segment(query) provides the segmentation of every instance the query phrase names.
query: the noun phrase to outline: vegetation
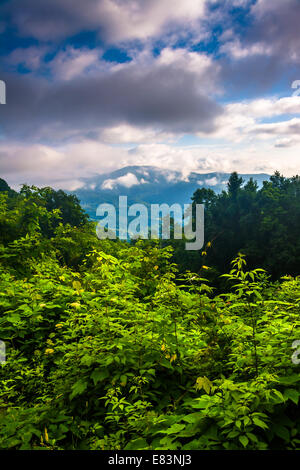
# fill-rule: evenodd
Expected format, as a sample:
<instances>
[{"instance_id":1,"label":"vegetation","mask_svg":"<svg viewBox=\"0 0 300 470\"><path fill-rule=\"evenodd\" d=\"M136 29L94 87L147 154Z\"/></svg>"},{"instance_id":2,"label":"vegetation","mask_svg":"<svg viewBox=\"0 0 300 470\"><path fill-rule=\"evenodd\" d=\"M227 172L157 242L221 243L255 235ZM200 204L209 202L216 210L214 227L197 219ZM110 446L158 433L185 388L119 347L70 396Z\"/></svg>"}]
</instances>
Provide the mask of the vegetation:
<instances>
[{"instance_id":1,"label":"vegetation","mask_svg":"<svg viewBox=\"0 0 300 470\"><path fill-rule=\"evenodd\" d=\"M212 234L218 211L223 210L224 237L207 243L201 260L219 254L219 268L233 254L229 273L222 277L227 289L221 294L206 280L211 270L201 262L196 273L180 271L172 261L173 247L160 247L157 241L139 241L134 244L96 239L94 225L87 221L76 199L61 192L24 186L19 195L4 186L0 196L0 336L7 348L7 362L0 365L0 449L95 449L99 450L136 449L300 449L299 388L300 383L299 366L291 360L293 342L299 339L300 278L287 276L274 282L263 269L247 269L245 256L236 252L236 240L231 238L245 225L250 226L255 213L259 218L262 239L272 229L267 245L277 257L272 262L287 261L284 253L277 252L284 220L297 224L298 179L282 182L278 176L258 191L253 182L241 190L239 178L232 177L228 192L219 196L199 190L193 201L204 201L208 209L208 231ZM252 239L241 238L251 260ZM293 253L297 253L298 237L290 235L289 243L294 243ZM263 209L261 200L266 202L276 215ZM262 265L271 263L271 255L267 252ZM285 264L278 267L277 272L285 271ZM233 213L240 210L237 222ZM229 228L236 221L239 227Z\"/></svg>"},{"instance_id":2,"label":"vegetation","mask_svg":"<svg viewBox=\"0 0 300 470\"><path fill-rule=\"evenodd\" d=\"M259 266L265 269L276 279L287 273L294 276L299 274L300 246L300 177L286 178L276 172L268 181L264 181L263 186L259 189L257 183L251 179L245 185L242 178L234 172L229 179L227 191L217 194L210 189L201 188L196 191L192 198L194 204L205 204L205 239L211 241L211 247L207 254L206 263L215 268L216 276L227 272L231 261L239 251L247 255L248 265L251 269ZM184 270L188 268L197 272L202 264L202 255L186 257L179 244L177 260Z\"/></svg>"}]
</instances>

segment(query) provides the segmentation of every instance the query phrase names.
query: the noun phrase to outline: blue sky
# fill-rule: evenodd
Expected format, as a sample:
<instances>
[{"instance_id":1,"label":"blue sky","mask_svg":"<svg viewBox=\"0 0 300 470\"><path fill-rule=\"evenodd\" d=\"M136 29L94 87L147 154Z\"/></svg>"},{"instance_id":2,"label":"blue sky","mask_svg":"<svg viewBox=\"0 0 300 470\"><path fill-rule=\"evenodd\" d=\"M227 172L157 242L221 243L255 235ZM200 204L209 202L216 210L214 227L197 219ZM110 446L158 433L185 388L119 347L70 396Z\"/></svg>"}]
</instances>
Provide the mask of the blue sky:
<instances>
[{"instance_id":1,"label":"blue sky","mask_svg":"<svg viewBox=\"0 0 300 470\"><path fill-rule=\"evenodd\" d=\"M233 171L258 173L279 170L287 176L297 174L300 145L300 98L291 87L294 81L300 79L300 0L87 0L83 2L67 0L6 0L0 5L0 79L5 81L7 88L7 105L0 105L0 176L14 186L24 183L75 189L82 185L81 179L131 165L152 165L165 169L180 170L183 179L191 172Z\"/></svg>"}]
</instances>

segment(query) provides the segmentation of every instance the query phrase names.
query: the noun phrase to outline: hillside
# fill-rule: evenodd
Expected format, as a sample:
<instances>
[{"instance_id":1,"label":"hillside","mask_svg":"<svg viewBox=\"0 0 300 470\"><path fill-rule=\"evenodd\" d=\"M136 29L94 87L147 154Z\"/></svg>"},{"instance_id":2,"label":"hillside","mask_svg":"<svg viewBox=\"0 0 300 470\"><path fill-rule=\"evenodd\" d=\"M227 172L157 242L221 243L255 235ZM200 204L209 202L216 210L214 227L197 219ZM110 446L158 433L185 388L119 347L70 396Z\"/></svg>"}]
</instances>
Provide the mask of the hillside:
<instances>
[{"instance_id":1,"label":"hillside","mask_svg":"<svg viewBox=\"0 0 300 470\"><path fill-rule=\"evenodd\" d=\"M178 203L182 205L190 203L191 195L200 187L209 188L219 192L226 189L226 185L230 175L229 173L191 173L185 177L180 172L169 170L164 170L150 166L129 166L110 173L99 175L89 178L82 179L83 186L79 189L73 192L80 199L82 207L86 210L90 217L94 220L97 206L103 202L117 204L119 195L127 195L129 204L138 203L142 202L147 204L156 203L165 203L169 204ZM252 177L261 186L263 181L269 179L269 175L265 174L247 174L241 175L246 183Z\"/></svg>"}]
</instances>

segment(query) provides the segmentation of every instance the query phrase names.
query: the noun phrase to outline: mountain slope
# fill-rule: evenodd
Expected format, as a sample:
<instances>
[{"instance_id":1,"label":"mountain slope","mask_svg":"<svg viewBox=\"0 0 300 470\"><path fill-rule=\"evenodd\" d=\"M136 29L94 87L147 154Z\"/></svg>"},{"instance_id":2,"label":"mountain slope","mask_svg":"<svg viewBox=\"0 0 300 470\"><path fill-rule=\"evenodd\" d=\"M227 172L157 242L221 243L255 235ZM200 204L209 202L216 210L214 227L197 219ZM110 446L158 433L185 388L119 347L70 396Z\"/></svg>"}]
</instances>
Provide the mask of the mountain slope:
<instances>
[{"instance_id":1,"label":"mountain slope","mask_svg":"<svg viewBox=\"0 0 300 470\"><path fill-rule=\"evenodd\" d=\"M128 166L110 173L82 179L83 186L72 193L77 195L81 202L82 207L87 211L91 218L95 218L98 205L102 203L111 203L117 206L119 196L127 196L129 205L135 203L146 203L147 205L153 203L165 203L169 204L178 203L182 205L189 203L194 192L197 188L202 187L210 188L217 192L219 192L225 189L230 173L199 173L193 172L184 178L181 172L170 170L165 170L151 166ZM269 175L265 174L247 174L241 175L246 182L252 177L261 186L263 181L269 179Z\"/></svg>"}]
</instances>

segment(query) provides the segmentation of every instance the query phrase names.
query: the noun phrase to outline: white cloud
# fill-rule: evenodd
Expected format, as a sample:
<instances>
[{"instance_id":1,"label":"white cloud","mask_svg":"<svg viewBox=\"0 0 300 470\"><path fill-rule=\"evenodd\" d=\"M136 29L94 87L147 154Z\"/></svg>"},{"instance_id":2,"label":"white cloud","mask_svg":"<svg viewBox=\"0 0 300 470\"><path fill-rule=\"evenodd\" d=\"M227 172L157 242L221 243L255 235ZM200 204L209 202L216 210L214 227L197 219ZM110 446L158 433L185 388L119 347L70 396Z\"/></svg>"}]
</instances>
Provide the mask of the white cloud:
<instances>
[{"instance_id":1,"label":"white cloud","mask_svg":"<svg viewBox=\"0 0 300 470\"><path fill-rule=\"evenodd\" d=\"M267 99L256 99L251 101L245 102L233 103L228 105L227 108L230 113L250 116L254 118L259 118L274 117L286 114L296 114L300 113L300 97L296 96L290 96L290 97Z\"/></svg>"},{"instance_id":2,"label":"white cloud","mask_svg":"<svg viewBox=\"0 0 300 470\"><path fill-rule=\"evenodd\" d=\"M110 127L106 128L100 132L99 136L102 141L109 144L147 143L154 142L160 142L167 141L171 142L175 140L175 138L175 134L163 132L152 128L139 127L124 123L117 126ZM178 138L177 134L176 138Z\"/></svg>"},{"instance_id":3,"label":"white cloud","mask_svg":"<svg viewBox=\"0 0 300 470\"><path fill-rule=\"evenodd\" d=\"M258 138L273 138L285 134L289 135L293 134L297 135L299 132L299 118L286 119L281 122L267 123L261 123L261 120L268 119L277 118L281 116L300 114L300 97L296 96L292 96L278 99L274 98L270 99L256 99L248 101L227 104L224 109L225 112L217 118L216 131L211 134L211 138L223 139L230 142L247 142L252 141ZM203 132L198 135L204 136Z\"/></svg>"},{"instance_id":4,"label":"white cloud","mask_svg":"<svg viewBox=\"0 0 300 470\"><path fill-rule=\"evenodd\" d=\"M294 138L290 138L284 137L286 138L279 139L275 141L275 147L280 148L284 148L294 146L298 144L299 144L300 138L296 139Z\"/></svg>"},{"instance_id":5,"label":"white cloud","mask_svg":"<svg viewBox=\"0 0 300 470\"><path fill-rule=\"evenodd\" d=\"M59 52L51 63L50 66L55 76L60 79L65 80L69 80L80 75L84 72L87 72L89 68L94 68L98 66L99 60L99 51L95 50L83 49L76 49L72 47L68 47L63 51Z\"/></svg>"},{"instance_id":6,"label":"white cloud","mask_svg":"<svg viewBox=\"0 0 300 470\"><path fill-rule=\"evenodd\" d=\"M219 184L225 184L228 182L226 181L220 181L215 177L211 177L213 178L208 178L203 181L201 180L197 181L197 184L202 185L206 184L207 185L211 186L215 186Z\"/></svg>"},{"instance_id":7,"label":"white cloud","mask_svg":"<svg viewBox=\"0 0 300 470\"><path fill-rule=\"evenodd\" d=\"M300 118L294 118L289 120L280 122L273 123L259 124L253 127L254 128L250 131L256 135L261 134L266 137L284 135L293 135L296 137L298 137L300 133Z\"/></svg>"},{"instance_id":8,"label":"white cloud","mask_svg":"<svg viewBox=\"0 0 300 470\"><path fill-rule=\"evenodd\" d=\"M272 46L267 47L265 44L258 43L250 44L242 44L239 39L236 38L227 42L226 42L221 46L220 51L221 53L225 53L231 56L235 59L243 59L248 57L257 55L266 56L270 56L272 53Z\"/></svg>"},{"instance_id":9,"label":"white cloud","mask_svg":"<svg viewBox=\"0 0 300 470\"><path fill-rule=\"evenodd\" d=\"M182 0L172 0L172 6L168 0L150 0L145 1L129 0L125 9L121 2L110 0L105 0L98 3L98 17L107 23L106 29L108 37L114 41L121 41L135 39L144 39L161 34L163 30L174 23L179 23L184 26L187 22L190 28L197 19L203 17L204 13L205 0L185 0L183 3Z\"/></svg>"},{"instance_id":10,"label":"white cloud","mask_svg":"<svg viewBox=\"0 0 300 470\"><path fill-rule=\"evenodd\" d=\"M205 182L207 185L213 186L216 186L219 182L217 178L215 177L212 178L206 179Z\"/></svg>"},{"instance_id":11,"label":"white cloud","mask_svg":"<svg viewBox=\"0 0 300 470\"><path fill-rule=\"evenodd\" d=\"M102 189L110 189L110 190L119 185L129 188L136 185L140 184L142 182L139 182L136 176L132 173L127 173L127 174L114 179L108 179L103 182L101 186Z\"/></svg>"}]
</instances>

